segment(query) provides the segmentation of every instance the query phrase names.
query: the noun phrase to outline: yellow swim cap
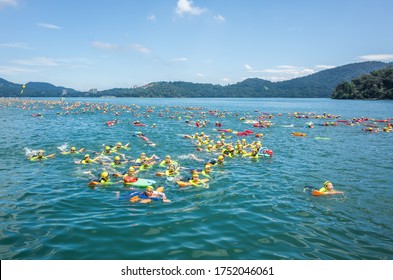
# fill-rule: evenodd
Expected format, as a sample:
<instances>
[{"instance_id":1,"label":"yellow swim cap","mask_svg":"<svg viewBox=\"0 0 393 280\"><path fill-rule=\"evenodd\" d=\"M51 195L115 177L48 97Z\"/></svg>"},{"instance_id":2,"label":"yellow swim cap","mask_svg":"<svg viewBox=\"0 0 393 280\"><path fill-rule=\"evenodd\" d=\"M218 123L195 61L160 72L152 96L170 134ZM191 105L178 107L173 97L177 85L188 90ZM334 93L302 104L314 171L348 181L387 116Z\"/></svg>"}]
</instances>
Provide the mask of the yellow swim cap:
<instances>
[{"instance_id":1,"label":"yellow swim cap","mask_svg":"<svg viewBox=\"0 0 393 280\"><path fill-rule=\"evenodd\" d=\"M87 154L83 157L85 158L90 157L90 156L91 155Z\"/></svg>"},{"instance_id":2,"label":"yellow swim cap","mask_svg":"<svg viewBox=\"0 0 393 280\"><path fill-rule=\"evenodd\" d=\"M103 173L102 171L101 177L103 178L107 178L109 175L109 173L105 171Z\"/></svg>"},{"instance_id":3,"label":"yellow swim cap","mask_svg":"<svg viewBox=\"0 0 393 280\"><path fill-rule=\"evenodd\" d=\"M74 147L72 147L71 150L74 151L77 149Z\"/></svg>"},{"instance_id":4,"label":"yellow swim cap","mask_svg":"<svg viewBox=\"0 0 393 280\"><path fill-rule=\"evenodd\" d=\"M110 150L110 148L111 147L107 146L106 145L105 150Z\"/></svg>"},{"instance_id":5,"label":"yellow swim cap","mask_svg":"<svg viewBox=\"0 0 393 280\"><path fill-rule=\"evenodd\" d=\"M129 171L135 171L134 167L130 166L128 170Z\"/></svg>"},{"instance_id":6,"label":"yellow swim cap","mask_svg":"<svg viewBox=\"0 0 393 280\"><path fill-rule=\"evenodd\" d=\"M217 157L219 158L217 159L223 159L225 158L221 155Z\"/></svg>"},{"instance_id":7,"label":"yellow swim cap","mask_svg":"<svg viewBox=\"0 0 393 280\"><path fill-rule=\"evenodd\" d=\"M146 189L146 191L154 191L154 188L151 186L147 186Z\"/></svg>"},{"instance_id":8,"label":"yellow swim cap","mask_svg":"<svg viewBox=\"0 0 393 280\"><path fill-rule=\"evenodd\" d=\"M330 183L332 182L328 181L325 181L323 186L325 187Z\"/></svg>"},{"instance_id":9,"label":"yellow swim cap","mask_svg":"<svg viewBox=\"0 0 393 280\"><path fill-rule=\"evenodd\" d=\"M123 144L120 142L118 142L117 145L121 146Z\"/></svg>"},{"instance_id":10,"label":"yellow swim cap","mask_svg":"<svg viewBox=\"0 0 393 280\"><path fill-rule=\"evenodd\" d=\"M115 158L115 161L119 161L120 159L119 155L118 157L117 155Z\"/></svg>"},{"instance_id":11,"label":"yellow swim cap","mask_svg":"<svg viewBox=\"0 0 393 280\"><path fill-rule=\"evenodd\" d=\"M172 158L168 155L164 158L168 159Z\"/></svg>"}]
</instances>

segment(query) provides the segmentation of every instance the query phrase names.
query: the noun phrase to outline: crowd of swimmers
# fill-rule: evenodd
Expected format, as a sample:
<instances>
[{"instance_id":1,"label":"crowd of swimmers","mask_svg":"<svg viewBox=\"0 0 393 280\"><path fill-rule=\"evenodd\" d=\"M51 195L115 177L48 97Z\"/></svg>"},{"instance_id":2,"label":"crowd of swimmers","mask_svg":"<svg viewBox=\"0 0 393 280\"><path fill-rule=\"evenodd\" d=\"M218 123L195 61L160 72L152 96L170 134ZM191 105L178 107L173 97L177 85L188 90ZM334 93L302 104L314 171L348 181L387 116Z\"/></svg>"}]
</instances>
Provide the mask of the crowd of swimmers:
<instances>
[{"instance_id":1,"label":"crowd of swimmers","mask_svg":"<svg viewBox=\"0 0 393 280\"><path fill-rule=\"evenodd\" d=\"M137 118L148 118L155 112L159 118L166 117L200 131L209 128L214 128L216 132L211 132L212 136L207 135L203 132L196 132L190 135L184 135L185 138L190 140L195 149L194 154L189 156L201 163L198 168L190 168L182 166L172 159L169 155L162 159L155 155L148 156L142 152L136 159L127 155L130 144L123 145L119 142L112 146L108 145L100 152L95 152L81 148L73 147L69 150L60 152L64 155L73 154L78 158L75 163L84 165L93 164L101 164L103 170L99 177L96 181L104 183L113 181L117 178L122 179L126 178L146 177L154 175L169 178L181 188L189 186L206 186L214 177L214 169L218 166L225 166L225 162L234 158L244 158L257 159L261 157L273 157L273 151L262 146L263 133L252 133L248 129L242 134L236 133L230 129L221 129L225 124L222 120L226 117L231 116L236 118L245 124L250 123L257 129L270 129L276 125L274 118L286 116L283 114L273 114L256 111L257 115L249 113L242 114L215 110L204 111L204 108L187 108L181 112L166 108L158 109L151 105L146 110L134 104L130 105L117 105L105 103L72 102L40 100L0 99L0 107L14 106L27 111L34 110L33 115L37 115L36 111L49 108L54 110L58 109L57 115L99 113L106 114L112 114L116 116L116 120L113 124L125 124L119 120L123 113L130 113ZM306 125L301 126L305 129L312 129L318 126L360 125L365 132L391 132L393 127L389 118L378 120L363 117L344 120L340 115L329 114L303 113L296 112L287 114L288 118L307 119ZM53 158L55 154L45 155L45 151L41 150L29 158L33 161L42 160ZM150 147L156 146L139 131L135 136L143 139ZM134 119L130 125L144 126L143 122ZM209 116L219 119L210 122ZM156 128L156 123L146 128ZM125 172L118 172L119 168L125 169ZM41 117L45 117L45 113L38 113ZM200 160L201 156L210 160ZM152 170L157 171L153 174L148 174ZM307 133L301 132L302 137ZM106 129L111 129L112 125Z\"/></svg>"}]
</instances>

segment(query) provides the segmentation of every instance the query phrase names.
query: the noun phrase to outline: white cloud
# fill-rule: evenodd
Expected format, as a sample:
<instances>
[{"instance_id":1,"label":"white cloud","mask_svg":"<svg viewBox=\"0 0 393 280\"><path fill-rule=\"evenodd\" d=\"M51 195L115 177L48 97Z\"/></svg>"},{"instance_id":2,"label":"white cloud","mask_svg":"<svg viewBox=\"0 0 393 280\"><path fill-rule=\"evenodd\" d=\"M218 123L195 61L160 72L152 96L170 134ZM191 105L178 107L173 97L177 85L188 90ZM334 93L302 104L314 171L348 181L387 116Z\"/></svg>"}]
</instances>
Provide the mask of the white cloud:
<instances>
[{"instance_id":1,"label":"white cloud","mask_svg":"<svg viewBox=\"0 0 393 280\"><path fill-rule=\"evenodd\" d=\"M277 68L282 69L295 69L300 68L296 66L286 65L280 65L278 66L277 67Z\"/></svg>"},{"instance_id":2,"label":"white cloud","mask_svg":"<svg viewBox=\"0 0 393 280\"><path fill-rule=\"evenodd\" d=\"M173 61L188 61L188 58L184 57L180 58L174 58Z\"/></svg>"},{"instance_id":3,"label":"white cloud","mask_svg":"<svg viewBox=\"0 0 393 280\"><path fill-rule=\"evenodd\" d=\"M106 50L118 50L123 51L132 50L144 53L150 53L150 50L144 46L140 44L134 43L136 44L122 45L118 45L106 42L98 41L93 41L91 44L93 48L101 49Z\"/></svg>"},{"instance_id":4,"label":"white cloud","mask_svg":"<svg viewBox=\"0 0 393 280\"><path fill-rule=\"evenodd\" d=\"M251 66L247 64L244 65L244 66L247 71L252 71L253 70L252 66Z\"/></svg>"},{"instance_id":5,"label":"white cloud","mask_svg":"<svg viewBox=\"0 0 393 280\"><path fill-rule=\"evenodd\" d=\"M195 74L198 76L196 77L204 77L204 74L200 73Z\"/></svg>"},{"instance_id":6,"label":"white cloud","mask_svg":"<svg viewBox=\"0 0 393 280\"><path fill-rule=\"evenodd\" d=\"M33 49L29 47L28 46L28 45L24 43L19 43L16 42L12 43L6 43L0 44L0 47L7 48L24 49Z\"/></svg>"},{"instance_id":7,"label":"white cloud","mask_svg":"<svg viewBox=\"0 0 393 280\"><path fill-rule=\"evenodd\" d=\"M215 16L214 15L214 19L219 22L224 22L225 20L225 18L221 15L219 14Z\"/></svg>"},{"instance_id":8,"label":"white cloud","mask_svg":"<svg viewBox=\"0 0 393 280\"><path fill-rule=\"evenodd\" d=\"M146 18L151 21L155 21L156 20L156 16L155 15L151 15Z\"/></svg>"},{"instance_id":9,"label":"white cloud","mask_svg":"<svg viewBox=\"0 0 393 280\"><path fill-rule=\"evenodd\" d=\"M150 50L144 46L140 44L132 44L128 46L133 50L144 53L150 53Z\"/></svg>"},{"instance_id":10,"label":"white cloud","mask_svg":"<svg viewBox=\"0 0 393 280\"><path fill-rule=\"evenodd\" d=\"M16 0L0 0L0 9L7 6L11 6L16 7L18 5L18 1Z\"/></svg>"},{"instance_id":11,"label":"white cloud","mask_svg":"<svg viewBox=\"0 0 393 280\"><path fill-rule=\"evenodd\" d=\"M23 73L31 73L38 72L37 70L33 69L24 68L16 67L0 66L0 74L3 75L11 75Z\"/></svg>"},{"instance_id":12,"label":"white cloud","mask_svg":"<svg viewBox=\"0 0 393 280\"><path fill-rule=\"evenodd\" d=\"M316 65L315 68L318 69L322 70L335 68L337 66L329 65Z\"/></svg>"},{"instance_id":13,"label":"white cloud","mask_svg":"<svg viewBox=\"0 0 393 280\"><path fill-rule=\"evenodd\" d=\"M230 83L231 79L226 77L224 78L222 78L221 81L225 83Z\"/></svg>"},{"instance_id":14,"label":"white cloud","mask_svg":"<svg viewBox=\"0 0 393 280\"><path fill-rule=\"evenodd\" d=\"M37 26L49 29L61 29L61 27L53 24L45 23L36 23Z\"/></svg>"},{"instance_id":15,"label":"white cloud","mask_svg":"<svg viewBox=\"0 0 393 280\"><path fill-rule=\"evenodd\" d=\"M176 9L176 13L181 16L184 14L200 15L201 14L207 11L207 9L194 6L193 5L193 1L189 0L178 0Z\"/></svg>"},{"instance_id":16,"label":"white cloud","mask_svg":"<svg viewBox=\"0 0 393 280\"><path fill-rule=\"evenodd\" d=\"M393 54L372 54L370 55L366 55L357 57L361 60L368 61L392 61L393 59Z\"/></svg>"},{"instance_id":17,"label":"white cloud","mask_svg":"<svg viewBox=\"0 0 393 280\"><path fill-rule=\"evenodd\" d=\"M99 49L103 49L108 50L113 49L117 49L118 47L117 45L108 43L106 42L96 41L94 41L91 43L92 47Z\"/></svg>"},{"instance_id":18,"label":"white cloud","mask_svg":"<svg viewBox=\"0 0 393 280\"><path fill-rule=\"evenodd\" d=\"M259 78L271 81L282 81L309 75L318 71L310 68L295 66L287 65L282 65L271 68L267 68L258 70L256 70L248 64L244 64L245 68L249 73L257 74Z\"/></svg>"},{"instance_id":19,"label":"white cloud","mask_svg":"<svg viewBox=\"0 0 393 280\"><path fill-rule=\"evenodd\" d=\"M12 62L20 65L33 66L58 66L61 60L49 58L47 57L33 57L29 59L25 59L15 60Z\"/></svg>"}]
</instances>

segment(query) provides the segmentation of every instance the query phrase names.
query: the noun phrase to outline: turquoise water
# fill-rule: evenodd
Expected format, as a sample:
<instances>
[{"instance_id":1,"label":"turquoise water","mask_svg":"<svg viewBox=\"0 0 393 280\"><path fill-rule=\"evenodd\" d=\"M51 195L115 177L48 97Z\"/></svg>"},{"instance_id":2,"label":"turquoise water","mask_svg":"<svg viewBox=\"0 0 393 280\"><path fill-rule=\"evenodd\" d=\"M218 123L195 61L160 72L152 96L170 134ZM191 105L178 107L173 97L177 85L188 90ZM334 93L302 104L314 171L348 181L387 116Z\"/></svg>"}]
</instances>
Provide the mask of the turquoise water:
<instances>
[{"instance_id":1,"label":"turquoise water","mask_svg":"<svg viewBox=\"0 0 393 280\"><path fill-rule=\"evenodd\" d=\"M0 121L2 125L0 140L1 199L0 252L1 259L193 259L393 259L393 220L392 133L370 133L363 131L363 124L330 126L320 126L323 122L335 120L295 118L293 112L314 112L318 115L327 114L341 115L341 119L366 118L385 119L393 116L393 101L341 101L326 99L68 99L63 102L49 98L44 102L0 99ZM157 180L157 185L165 186L165 192L171 203L132 204L126 200L117 200L115 192L126 193L122 184L115 184L102 188L91 189L86 185L91 179L89 172L97 176L106 168L101 165L81 165L73 163L82 159L83 155L61 155L60 150L73 146L86 148L90 154L116 142L130 143L131 150L123 151L127 159L135 159L142 152L163 158L168 154L186 168L202 168L204 162L214 157L210 154L196 151L196 146L182 135L203 132L218 141L220 133L213 124L218 120L224 128L241 131L248 129L264 134L263 144L274 151L273 157L254 160L247 158L226 159L224 167L214 167L215 173L207 188L190 188L180 189L172 182L155 175L159 167L140 173L138 177ZM344 195L313 197L303 189L308 184L319 189L325 180L330 180ZM239 118L254 119L264 113L273 114L272 125L268 128L257 128L243 122ZM46 154L56 153L56 158L41 161L29 161L26 156L42 148ZM205 128L187 125L186 121L209 120ZM233 136L227 142L245 138L249 143L258 139L253 135L239 137L234 134L226 134ZM155 143L154 147L134 135L138 130ZM307 137L291 137L292 131L307 132ZM131 123L136 120L145 123L146 127L135 127ZM110 128L105 122L118 118L119 122ZM310 120L316 125L313 129L305 128ZM209 110L213 110L226 117L209 114ZM191 154L204 161L190 159ZM184 176L188 176L188 170L181 170ZM44 117L31 117L39 112ZM186 110L191 106L199 110Z\"/></svg>"}]
</instances>

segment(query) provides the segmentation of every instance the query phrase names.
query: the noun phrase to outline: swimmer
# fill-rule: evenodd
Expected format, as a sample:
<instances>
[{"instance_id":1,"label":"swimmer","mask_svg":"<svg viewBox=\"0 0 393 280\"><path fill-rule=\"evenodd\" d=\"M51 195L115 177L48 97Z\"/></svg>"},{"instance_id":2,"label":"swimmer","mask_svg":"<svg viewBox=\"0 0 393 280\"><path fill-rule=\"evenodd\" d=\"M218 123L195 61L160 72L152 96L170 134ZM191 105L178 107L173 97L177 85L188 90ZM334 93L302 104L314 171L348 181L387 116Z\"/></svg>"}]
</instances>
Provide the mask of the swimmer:
<instances>
[{"instance_id":1,"label":"swimmer","mask_svg":"<svg viewBox=\"0 0 393 280\"><path fill-rule=\"evenodd\" d=\"M223 156L232 158L235 154L235 151L232 145L233 144L227 144L225 148L225 149L222 150L222 154Z\"/></svg>"},{"instance_id":2,"label":"swimmer","mask_svg":"<svg viewBox=\"0 0 393 280\"><path fill-rule=\"evenodd\" d=\"M248 153L244 154L244 156L256 159L259 158L258 150L257 148L253 148L250 153Z\"/></svg>"},{"instance_id":3,"label":"swimmer","mask_svg":"<svg viewBox=\"0 0 393 280\"><path fill-rule=\"evenodd\" d=\"M215 149L212 144L209 144L205 150L207 152L214 152L215 150Z\"/></svg>"},{"instance_id":4,"label":"swimmer","mask_svg":"<svg viewBox=\"0 0 393 280\"><path fill-rule=\"evenodd\" d=\"M153 160L153 156L151 157L147 157L145 152L143 152L139 155L141 156L137 159L133 161L137 163L141 163L146 159L150 161Z\"/></svg>"},{"instance_id":5,"label":"swimmer","mask_svg":"<svg viewBox=\"0 0 393 280\"><path fill-rule=\"evenodd\" d=\"M323 186L320 190L319 188L319 192L323 193L323 195L332 194L342 194L345 192L339 191L334 190L334 188L333 184L329 181L325 181Z\"/></svg>"},{"instance_id":6,"label":"swimmer","mask_svg":"<svg viewBox=\"0 0 393 280\"><path fill-rule=\"evenodd\" d=\"M174 176L180 173L179 172L180 167L179 165L176 169L176 166L173 164L172 163L166 171L165 170L165 175L168 176Z\"/></svg>"},{"instance_id":7,"label":"swimmer","mask_svg":"<svg viewBox=\"0 0 393 280\"><path fill-rule=\"evenodd\" d=\"M111 150L110 146L106 146L104 151L99 154L103 155L107 155L111 154L112 150Z\"/></svg>"},{"instance_id":8,"label":"swimmer","mask_svg":"<svg viewBox=\"0 0 393 280\"><path fill-rule=\"evenodd\" d=\"M162 187L157 188L156 192L152 186L147 186L145 191L143 192L133 192L131 193L130 202L135 202L139 201L141 203L148 203L154 200L160 200L163 202L168 203L166 202L171 202L166 196L166 194L158 190L163 189Z\"/></svg>"},{"instance_id":9,"label":"swimmer","mask_svg":"<svg viewBox=\"0 0 393 280\"><path fill-rule=\"evenodd\" d=\"M101 184L106 183L108 183L110 180L109 173L105 171L104 172L103 171L99 180L98 180Z\"/></svg>"},{"instance_id":10,"label":"swimmer","mask_svg":"<svg viewBox=\"0 0 393 280\"><path fill-rule=\"evenodd\" d=\"M177 165L177 162L173 161L169 155L167 155L163 161L160 161L162 162L158 165L162 167L165 166L171 166L169 165L173 164Z\"/></svg>"},{"instance_id":11,"label":"swimmer","mask_svg":"<svg viewBox=\"0 0 393 280\"><path fill-rule=\"evenodd\" d=\"M210 176L212 172L213 171L211 166L212 166L211 164L207 163L201 173L201 175L203 175L205 177L210 179L212 177Z\"/></svg>"},{"instance_id":12,"label":"swimmer","mask_svg":"<svg viewBox=\"0 0 393 280\"><path fill-rule=\"evenodd\" d=\"M161 201L166 203L168 202L172 202L168 199L167 200L165 193L156 191L154 189L152 186L147 186L145 192L143 193L147 198L141 200L141 203L146 203L150 202L155 198L156 198L163 200Z\"/></svg>"},{"instance_id":13,"label":"swimmer","mask_svg":"<svg viewBox=\"0 0 393 280\"><path fill-rule=\"evenodd\" d=\"M146 159L145 159L142 164L139 168L140 171L143 170L151 169L155 163L155 161L150 161Z\"/></svg>"},{"instance_id":14,"label":"swimmer","mask_svg":"<svg viewBox=\"0 0 393 280\"><path fill-rule=\"evenodd\" d=\"M208 162L209 164L214 165L220 164L224 164L224 157L223 155L219 155L217 159L218 160L212 160Z\"/></svg>"},{"instance_id":15,"label":"swimmer","mask_svg":"<svg viewBox=\"0 0 393 280\"><path fill-rule=\"evenodd\" d=\"M89 183L89 187L93 187L93 189L96 185L109 184L110 182L110 177L108 172L107 171L103 171L105 172L102 172L100 178L98 180L94 180Z\"/></svg>"},{"instance_id":16,"label":"swimmer","mask_svg":"<svg viewBox=\"0 0 393 280\"><path fill-rule=\"evenodd\" d=\"M189 180L189 183L191 183L191 185L198 186L205 183L209 181L209 179L201 179L199 178L199 174L197 172L193 172L191 180Z\"/></svg>"},{"instance_id":17,"label":"swimmer","mask_svg":"<svg viewBox=\"0 0 393 280\"><path fill-rule=\"evenodd\" d=\"M34 156L29 157L29 160L33 161L36 160L43 160L48 158L52 158L55 157L55 154L51 154L46 156L44 155L44 151L42 150L40 150L37 155L32 155Z\"/></svg>"},{"instance_id":18,"label":"swimmer","mask_svg":"<svg viewBox=\"0 0 393 280\"><path fill-rule=\"evenodd\" d=\"M111 150L115 152L120 150L123 149L129 149L129 145L130 143L125 144L127 145L122 145L122 143L120 142L118 142L115 147L111 148L113 149Z\"/></svg>"},{"instance_id":19,"label":"swimmer","mask_svg":"<svg viewBox=\"0 0 393 280\"><path fill-rule=\"evenodd\" d=\"M86 164L95 163L99 157L97 157L93 159L92 160L89 154L86 154L83 159L83 161L82 159L79 163L78 161L77 164Z\"/></svg>"},{"instance_id":20,"label":"swimmer","mask_svg":"<svg viewBox=\"0 0 393 280\"><path fill-rule=\"evenodd\" d=\"M82 148L78 150L77 151L75 147L71 147L70 151L64 151L60 153L64 155L67 154L79 154L81 152L85 150L85 148Z\"/></svg>"},{"instance_id":21,"label":"swimmer","mask_svg":"<svg viewBox=\"0 0 393 280\"><path fill-rule=\"evenodd\" d=\"M136 177L136 174L139 173L139 170L134 170L136 169L132 166L130 166L126 172L122 173L114 173L113 176L116 177L123 177L123 178L127 176L130 177Z\"/></svg>"}]
</instances>

